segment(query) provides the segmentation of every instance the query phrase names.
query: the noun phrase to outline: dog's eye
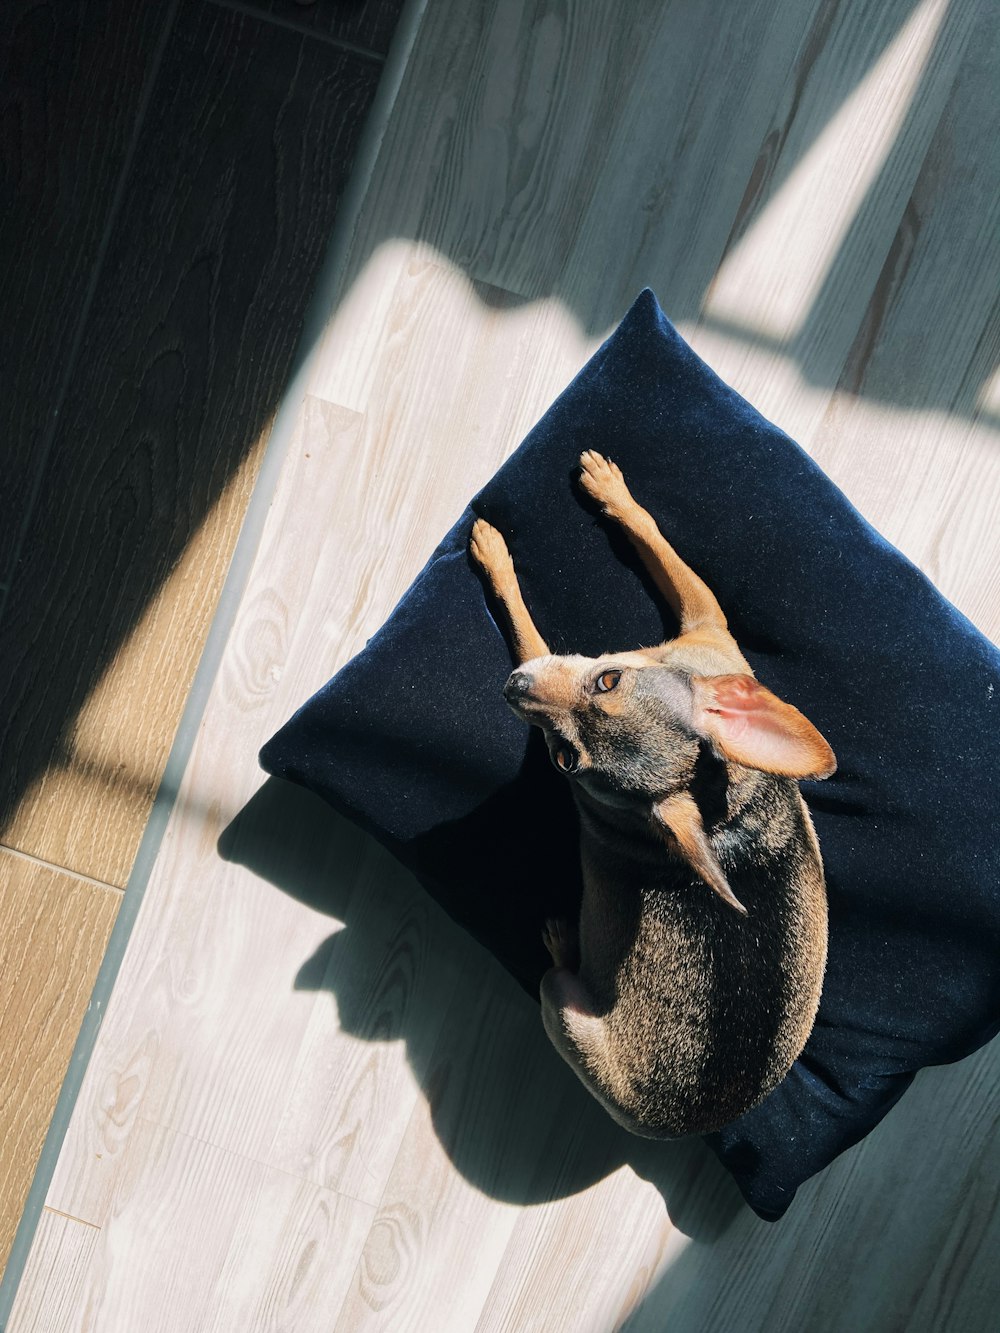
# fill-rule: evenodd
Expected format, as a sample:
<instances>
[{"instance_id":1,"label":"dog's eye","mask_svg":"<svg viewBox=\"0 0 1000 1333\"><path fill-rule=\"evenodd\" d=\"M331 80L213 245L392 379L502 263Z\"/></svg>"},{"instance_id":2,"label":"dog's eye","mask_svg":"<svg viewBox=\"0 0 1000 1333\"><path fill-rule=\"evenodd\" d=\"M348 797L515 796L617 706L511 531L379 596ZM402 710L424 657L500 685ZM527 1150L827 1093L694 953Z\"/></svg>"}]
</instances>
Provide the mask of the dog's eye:
<instances>
[{"instance_id":1,"label":"dog's eye","mask_svg":"<svg viewBox=\"0 0 1000 1333\"><path fill-rule=\"evenodd\" d=\"M610 670L604 672L597 678L596 685L599 692L609 692L615 689L619 683L622 674L620 670Z\"/></svg>"},{"instance_id":2,"label":"dog's eye","mask_svg":"<svg viewBox=\"0 0 1000 1333\"><path fill-rule=\"evenodd\" d=\"M572 771L576 764L576 757L573 751L567 746L561 746L554 752L554 761L557 767L562 771L567 773Z\"/></svg>"}]
</instances>

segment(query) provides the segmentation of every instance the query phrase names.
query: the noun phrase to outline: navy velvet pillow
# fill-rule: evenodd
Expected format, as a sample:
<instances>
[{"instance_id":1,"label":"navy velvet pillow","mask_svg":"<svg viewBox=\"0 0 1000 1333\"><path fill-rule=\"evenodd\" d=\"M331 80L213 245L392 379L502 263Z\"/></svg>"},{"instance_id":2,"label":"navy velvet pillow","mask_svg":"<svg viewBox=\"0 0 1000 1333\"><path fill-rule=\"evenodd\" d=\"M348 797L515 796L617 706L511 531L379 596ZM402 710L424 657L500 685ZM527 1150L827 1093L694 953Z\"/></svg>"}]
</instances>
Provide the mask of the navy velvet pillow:
<instances>
[{"instance_id":1,"label":"navy velvet pillow","mask_svg":"<svg viewBox=\"0 0 1000 1333\"><path fill-rule=\"evenodd\" d=\"M898 1099L920 1066L957 1060L987 1041L1000 1027L1000 846L996 835L1000 654L906 559L875 532L800 448L716 377L677 334L648 290L445 538L383 629L263 747L264 769L313 789L387 845L455 919L479 939L534 996L548 963L540 932L545 916L574 911L580 890L574 811L566 782L550 765L539 733L516 720L500 695L512 661L465 549L475 515L485 516L507 536L528 605L553 650L596 654L654 643L678 631L623 540L585 505L573 481L580 452L593 447L618 461L635 496L717 595L739 644L764 684L800 708L832 743L840 765L832 781L801 784L816 824L826 868L830 908L829 960L818 1020L804 1052L784 1081L762 1104L709 1140L756 1212L771 1219L784 1213L798 1185L867 1133Z\"/></svg>"}]
</instances>

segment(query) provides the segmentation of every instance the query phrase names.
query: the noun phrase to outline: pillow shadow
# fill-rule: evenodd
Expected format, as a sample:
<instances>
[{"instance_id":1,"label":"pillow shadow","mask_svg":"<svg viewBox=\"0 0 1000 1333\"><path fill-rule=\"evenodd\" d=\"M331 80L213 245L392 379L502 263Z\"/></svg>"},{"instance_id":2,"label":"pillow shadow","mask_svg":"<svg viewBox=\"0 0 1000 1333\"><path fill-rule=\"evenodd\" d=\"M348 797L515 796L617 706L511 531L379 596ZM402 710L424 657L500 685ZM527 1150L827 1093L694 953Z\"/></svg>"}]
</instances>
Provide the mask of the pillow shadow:
<instances>
[{"instance_id":1,"label":"pillow shadow","mask_svg":"<svg viewBox=\"0 0 1000 1333\"><path fill-rule=\"evenodd\" d=\"M707 1242L717 1239L746 1208L731 1177L699 1138L667 1142L638 1139L614 1124L550 1047L536 1006L486 950L477 948L397 861L369 835L304 788L274 777L269 778L221 835L218 846L222 858L245 867L304 904L344 923L297 971L294 989L332 993L340 1029L366 1042L404 1041L408 1063L429 1106L434 1132L458 1172L485 1195L523 1207L572 1196L625 1166L659 1190L673 1225L692 1239Z\"/></svg>"}]
</instances>

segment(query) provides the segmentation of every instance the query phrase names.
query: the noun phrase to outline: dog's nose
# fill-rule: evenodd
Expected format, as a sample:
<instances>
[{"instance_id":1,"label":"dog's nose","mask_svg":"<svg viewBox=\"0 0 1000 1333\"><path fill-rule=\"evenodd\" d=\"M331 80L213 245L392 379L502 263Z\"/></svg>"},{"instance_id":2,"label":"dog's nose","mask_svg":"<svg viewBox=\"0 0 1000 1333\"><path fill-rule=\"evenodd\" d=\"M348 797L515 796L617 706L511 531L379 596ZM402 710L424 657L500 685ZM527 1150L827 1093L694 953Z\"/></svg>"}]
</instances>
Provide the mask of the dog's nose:
<instances>
[{"instance_id":1,"label":"dog's nose","mask_svg":"<svg viewBox=\"0 0 1000 1333\"><path fill-rule=\"evenodd\" d=\"M510 704L516 704L521 702L529 696L532 682L528 673L517 669L510 675L503 689L504 698Z\"/></svg>"}]
</instances>

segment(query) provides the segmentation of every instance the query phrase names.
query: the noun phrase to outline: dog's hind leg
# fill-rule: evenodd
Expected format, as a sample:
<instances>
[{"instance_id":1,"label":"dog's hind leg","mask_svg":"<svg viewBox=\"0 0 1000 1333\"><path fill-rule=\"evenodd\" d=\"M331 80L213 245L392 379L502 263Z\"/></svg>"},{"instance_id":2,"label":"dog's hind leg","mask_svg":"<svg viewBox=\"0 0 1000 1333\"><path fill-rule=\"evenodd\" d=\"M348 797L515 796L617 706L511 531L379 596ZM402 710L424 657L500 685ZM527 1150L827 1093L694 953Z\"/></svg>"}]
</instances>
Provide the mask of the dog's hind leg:
<instances>
[{"instance_id":1,"label":"dog's hind leg","mask_svg":"<svg viewBox=\"0 0 1000 1333\"><path fill-rule=\"evenodd\" d=\"M482 519L477 519L472 528L469 545L470 553L483 572L495 597L506 615L512 651L517 665L541 656L548 656L550 651L534 624L523 599L511 556L501 532Z\"/></svg>"},{"instance_id":2,"label":"dog's hind leg","mask_svg":"<svg viewBox=\"0 0 1000 1333\"><path fill-rule=\"evenodd\" d=\"M551 1043L588 1090L615 1121L631 1132L642 1135L647 1132L627 1106L628 1096L619 1074L605 1020L594 1011L593 1002L583 981L572 969L579 965L578 947L575 935L563 921L551 920L546 923L543 938L555 965L541 978L540 993L543 1024Z\"/></svg>"}]
</instances>

